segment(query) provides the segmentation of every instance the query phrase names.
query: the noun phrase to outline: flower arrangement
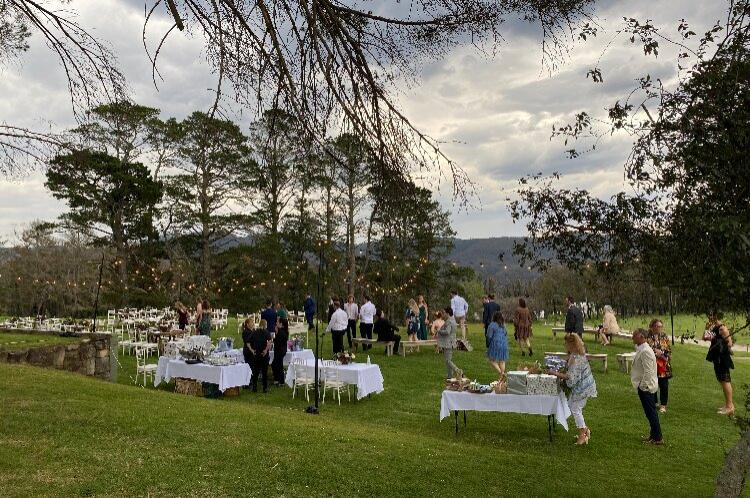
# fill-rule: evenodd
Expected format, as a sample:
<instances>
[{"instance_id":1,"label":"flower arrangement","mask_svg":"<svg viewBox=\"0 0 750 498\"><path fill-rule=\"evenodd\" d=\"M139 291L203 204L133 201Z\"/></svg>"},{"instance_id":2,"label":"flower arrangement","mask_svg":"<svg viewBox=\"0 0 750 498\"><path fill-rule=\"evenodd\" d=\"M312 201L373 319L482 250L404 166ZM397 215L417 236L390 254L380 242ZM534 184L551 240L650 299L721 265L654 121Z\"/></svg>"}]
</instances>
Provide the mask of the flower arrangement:
<instances>
[{"instance_id":1,"label":"flower arrangement","mask_svg":"<svg viewBox=\"0 0 750 498\"><path fill-rule=\"evenodd\" d=\"M334 359L343 365L345 365L351 363L355 360L356 356L352 353L348 352L340 352L334 355Z\"/></svg>"}]
</instances>

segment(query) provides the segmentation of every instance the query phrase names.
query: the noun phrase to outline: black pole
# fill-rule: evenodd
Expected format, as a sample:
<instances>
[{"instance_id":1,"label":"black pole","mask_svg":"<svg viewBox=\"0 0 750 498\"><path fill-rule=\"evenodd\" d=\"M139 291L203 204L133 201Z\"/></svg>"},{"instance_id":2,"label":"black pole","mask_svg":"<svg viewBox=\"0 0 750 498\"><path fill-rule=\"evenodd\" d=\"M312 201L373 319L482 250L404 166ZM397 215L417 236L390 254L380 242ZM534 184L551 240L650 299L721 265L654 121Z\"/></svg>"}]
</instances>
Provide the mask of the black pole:
<instances>
[{"instance_id":1,"label":"black pole","mask_svg":"<svg viewBox=\"0 0 750 498\"><path fill-rule=\"evenodd\" d=\"M99 270L98 281L95 299L94 315L93 320L93 332L96 333L96 328L98 311L99 297L101 284L102 280L103 266L105 254L104 250L102 250L102 256L100 265Z\"/></svg>"},{"instance_id":2,"label":"black pole","mask_svg":"<svg viewBox=\"0 0 750 498\"><path fill-rule=\"evenodd\" d=\"M319 414L319 361L320 355L319 351L320 347L319 334L319 325L321 320L322 306L322 291L321 286L323 263L323 246L322 241L319 244L317 284L317 306L316 310L318 316L315 325L315 354L314 377L314 395L315 399L314 404L307 407L306 412L312 414Z\"/></svg>"},{"instance_id":3,"label":"black pole","mask_svg":"<svg viewBox=\"0 0 750 498\"><path fill-rule=\"evenodd\" d=\"M674 331L674 321L673 300L673 296L672 291L670 286L669 291L669 296L670 314L671 326L672 340L672 344L676 343L675 342Z\"/></svg>"}]
</instances>

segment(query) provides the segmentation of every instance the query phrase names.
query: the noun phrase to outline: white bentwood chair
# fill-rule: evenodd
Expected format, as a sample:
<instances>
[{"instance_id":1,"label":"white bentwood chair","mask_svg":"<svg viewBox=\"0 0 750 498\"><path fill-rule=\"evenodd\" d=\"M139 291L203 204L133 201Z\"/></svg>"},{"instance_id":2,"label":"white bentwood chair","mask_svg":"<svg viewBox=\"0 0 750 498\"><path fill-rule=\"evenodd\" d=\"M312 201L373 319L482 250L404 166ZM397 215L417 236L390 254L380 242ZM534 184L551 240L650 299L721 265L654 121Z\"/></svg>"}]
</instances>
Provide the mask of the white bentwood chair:
<instances>
[{"instance_id":1,"label":"white bentwood chair","mask_svg":"<svg viewBox=\"0 0 750 498\"><path fill-rule=\"evenodd\" d=\"M158 364L150 364L146 363L147 353L147 349L140 347L135 347L137 365L136 380L137 381L139 375L143 374L143 386L145 387L147 383L147 378L150 377L152 382L153 383Z\"/></svg>"},{"instance_id":2,"label":"white bentwood chair","mask_svg":"<svg viewBox=\"0 0 750 498\"><path fill-rule=\"evenodd\" d=\"M309 403L309 390L313 388L315 384L314 375L310 375L310 369L302 358L295 358L288 368L294 368L293 397L295 397L297 388L300 387L304 387L306 399Z\"/></svg>"},{"instance_id":3,"label":"white bentwood chair","mask_svg":"<svg viewBox=\"0 0 750 498\"><path fill-rule=\"evenodd\" d=\"M336 362L332 360L323 360L323 404L325 401L326 391L330 390L333 391L334 400L338 399L339 406L341 403L341 393L345 391L347 392L349 402L351 402L351 395L348 384L340 379L339 372Z\"/></svg>"}]
</instances>

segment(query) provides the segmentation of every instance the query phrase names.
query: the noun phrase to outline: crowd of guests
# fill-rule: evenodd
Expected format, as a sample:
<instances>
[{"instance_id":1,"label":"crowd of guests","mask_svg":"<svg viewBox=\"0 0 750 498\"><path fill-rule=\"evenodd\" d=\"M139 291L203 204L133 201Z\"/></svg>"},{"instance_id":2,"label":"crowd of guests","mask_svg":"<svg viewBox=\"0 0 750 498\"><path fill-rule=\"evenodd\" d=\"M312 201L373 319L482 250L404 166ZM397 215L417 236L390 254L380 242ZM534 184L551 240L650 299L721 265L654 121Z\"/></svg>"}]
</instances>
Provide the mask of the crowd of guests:
<instances>
[{"instance_id":1,"label":"crowd of guests","mask_svg":"<svg viewBox=\"0 0 750 498\"><path fill-rule=\"evenodd\" d=\"M648 329L638 328L631 335L635 350L631 370L631 383L638 396L651 431L642 440L655 446L664 444L659 415L667 412L670 380L672 376L672 346L660 319L656 318L649 323ZM286 353L289 336L288 313L282 303L268 300L257 325L251 317L242 326L243 354L253 373L251 389L256 392L259 379L264 392L268 392L268 370L270 365L274 381L277 385L284 382L283 359ZM409 300L402 321L409 342L435 338L438 352L443 354L446 378L463 377L463 372L453 361L454 353L461 340L466 340L466 320L469 309L468 302L455 291L451 293L450 305L431 314L424 296ZM565 346L568 357L565 372L552 373L569 387L568 403L578 430L576 445L588 444L591 432L585 421L583 412L588 400L597 396L596 383L586 355L586 347L583 339L585 314L571 296L566 296ZM372 339L374 334L378 342L393 342L394 350L398 352L402 337L396 324L364 294L359 304L351 294L345 302L334 296L329 301L326 332L331 334L333 354L344 352L344 338L351 349L358 330L361 338ZM492 293L483 298L482 322L484 326L487 358L498 379L504 378L510 354L507 324L513 323L515 341L522 357L532 357L533 316L523 298L519 299L514 311L505 314ZM723 390L726 402L717 412L729 416L735 414L730 370L734 368L732 357L732 338L728 328L717 315L712 315L706 325L705 340L711 340L706 359L713 363L715 375ZM198 300L194 314L178 301L176 305L179 326L182 330L192 321L200 334L209 335L211 327L211 309L208 300ZM595 331L602 346L610 346L613 336L622 334L613 307L603 306L603 321ZM307 295L303 306L308 327L313 327L317 306L311 295ZM273 362L269 365L271 347L274 353ZM373 345L363 344L364 349L369 350Z\"/></svg>"}]
</instances>

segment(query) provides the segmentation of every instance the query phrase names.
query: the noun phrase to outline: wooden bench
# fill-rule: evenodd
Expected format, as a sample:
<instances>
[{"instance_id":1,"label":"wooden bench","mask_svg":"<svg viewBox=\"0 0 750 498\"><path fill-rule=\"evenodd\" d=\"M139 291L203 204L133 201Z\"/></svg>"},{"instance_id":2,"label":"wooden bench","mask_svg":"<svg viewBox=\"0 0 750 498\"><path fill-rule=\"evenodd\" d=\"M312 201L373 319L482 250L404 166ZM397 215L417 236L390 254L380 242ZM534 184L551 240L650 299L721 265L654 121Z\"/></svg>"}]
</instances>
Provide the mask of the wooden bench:
<instances>
[{"instance_id":1,"label":"wooden bench","mask_svg":"<svg viewBox=\"0 0 750 498\"><path fill-rule=\"evenodd\" d=\"M376 339L358 338L352 338L352 343L354 351L357 352L360 344L365 345L375 345L380 344L386 346L386 352L387 356L392 356L394 352L393 353L393 348L395 343L394 341L382 342Z\"/></svg>"},{"instance_id":2,"label":"wooden bench","mask_svg":"<svg viewBox=\"0 0 750 498\"><path fill-rule=\"evenodd\" d=\"M617 354L617 360L621 370L625 373L629 373L635 356L635 352L630 352L628 353L623 353Z\"/></svg>"},{"instance_id":3,"label":"wooden bench","mask_svg":"<svg viewBox=\"0 0 750 498\"><path fill-rule=\"evenodd\" d=\"M587 353L586 356L589 362L596 361L603 362L604 372L607 373L608 369L608 354L602 353ZM544 352L545 356L556 356L564 359L568 358L569 354L565 352Z\"/></svg>"},{"instance_id":4,"label":"wooden bench","mask_svg":"<svg viewBox=\"0 0 750 498\"><path fill-rule=\"evenodd\" d=\"M557 333L561 333L564 334L566 333L564 327L553 327L552 329L553 339L556 339ZM598 328L597 328L588 327L584 328L584 333L591 333L598 337Z\"/></svg>"},{"instance_id":5,"label":"wooden bench","mask_svg":"<svg viewBox=\"0 0 750 498\"><path fill-rule=\"evenodd\" d=\"M401 341L401 352L402 356L406 357L407 348L412 352L414 348L418 348L421 346L437 346L437 340L433 339L429 340L405 341Z\"/></svg>"}]
</instances>

